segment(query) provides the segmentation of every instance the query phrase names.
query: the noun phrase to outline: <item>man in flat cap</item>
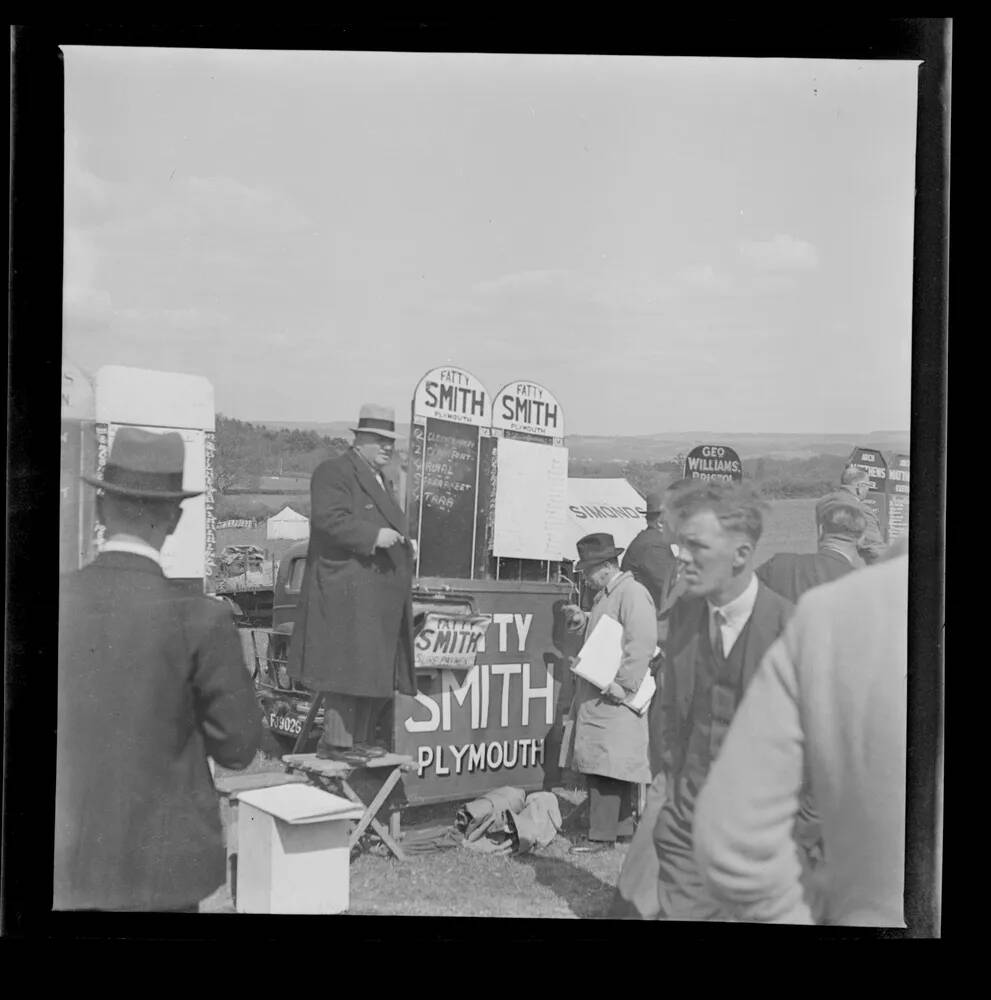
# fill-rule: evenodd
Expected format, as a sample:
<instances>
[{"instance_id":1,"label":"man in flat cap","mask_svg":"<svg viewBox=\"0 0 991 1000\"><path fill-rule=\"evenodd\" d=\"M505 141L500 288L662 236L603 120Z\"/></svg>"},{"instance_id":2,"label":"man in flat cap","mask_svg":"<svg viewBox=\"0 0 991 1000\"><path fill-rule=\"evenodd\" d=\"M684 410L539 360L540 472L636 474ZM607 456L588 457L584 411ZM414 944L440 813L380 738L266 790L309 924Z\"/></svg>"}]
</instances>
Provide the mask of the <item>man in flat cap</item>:
<instances>
[{"instance_id":1,"label":"man in flat cap","mask_svg":"<svg viewBox=\"0 0 991 1000\"><path fill-rule=\"evenodd\" d=\"M93 563L61 579L60 604L54 908L59 909L190 911L225 882L226 859L217 797L207 757L236 770L252 762L261 738L260 713L229 609L219 602L183 591L163 575L159 552L182 518L181 503L199 492L182 489L184 446L179 433L158 434L123 426L116 433L102 479L83 477L100 491L96 510L107 540Z\"/></svg>"},{"instance_id":2,"label":"man in flat cap","mask_svg":"<svg viewBox=\"0 0 991 1000\"><path fill-rule=\"evenodd\" d=\"M867 565L875 563L884 556L887 548L876 514L864 500L870 492L870 475L864 467L851 464L843 470L838 488L818 500L816 506L816 519L821 539L823 532L823 515L829 505L838 501L855 505L861 510L866 522L863 534L858 544L858 553Z\"/></svg>"},{"instance_id":3,"label":"man in flat cap","mask_svg":"<svg viewBox=\"0 0 991 1000\"><path fill-rule=\"evenodd\" d=\"M776 553L756 570L759 579L777 593L796 605L803 593L812 588L827 583L864 566L863 560L857 552L868 523L863 510L855 497L840 495L819 505L819 541L816 553Z\"/></svg>"},{"instance_id":4,"label":"man in flat cap","mask_svg":"<svg viewBox=\"0 0 991 1000\"><path fill-rule=\"evenodd\" d=\"M396 692L415 695L411 593L414 566L406 516L383 473L392 456L396 437L393 409L369 404L362 407L351 450L318 466L311 479L311 529L300 603L289 654L289 675L311 690L324 693L324 730L317 748L318 756L334 759L363 759L386 752L377 738L377 723Z\"/></svg>"},{"instance_id":5,"label":"man in flat cap","mask_svg":"<svg viewBox=\"0 0 991 1000\"><path fill-rule=\"evenodd\" d=\"M646 510L645 514L646 526L631 542L622 560L621 569L632 574L649 592L656 607L660 610L678 570L678 563L673 553L669 538L665 534L663 521L664 511L664 494L658 491L647 492L645 499Z\"/></svg>"}]
</instances>

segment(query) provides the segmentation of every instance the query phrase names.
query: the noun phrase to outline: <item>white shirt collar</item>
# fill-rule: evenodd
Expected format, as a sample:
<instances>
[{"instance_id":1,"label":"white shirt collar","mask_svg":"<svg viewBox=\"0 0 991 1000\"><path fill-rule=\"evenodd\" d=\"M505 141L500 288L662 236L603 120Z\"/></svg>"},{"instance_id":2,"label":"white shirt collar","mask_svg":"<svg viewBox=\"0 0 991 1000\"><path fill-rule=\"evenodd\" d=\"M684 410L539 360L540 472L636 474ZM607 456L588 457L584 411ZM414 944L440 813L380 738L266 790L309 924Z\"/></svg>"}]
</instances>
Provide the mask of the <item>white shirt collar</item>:
<instances>
[{"instance_id":1,"label":"white shirt collar","mask_svg":"<svg viewBox=\"0 0 991 1000\"><path fill-rule=\"evenodd\" d=\"M142 556L150 559L160 566L162 565L160 552L139 537L123 534L117 534L103 544L100 552L122 552Z\"/></svg>"},{"instance_id":2,"label":"white shirt collar","mask_svg":"<svg viewBox=\"0 0 991 1000\"><path fill-rule=\"evenodd\" d=\"M733 645L743 630L752 614L758 591L758 577L753 574L749 583L744 591L735 599L720 607L707 600L710 622L714 627L715 619L715 612L720 611L725 619L722 625L724 651L728 654Z\"/></svg>"}]
</instances>

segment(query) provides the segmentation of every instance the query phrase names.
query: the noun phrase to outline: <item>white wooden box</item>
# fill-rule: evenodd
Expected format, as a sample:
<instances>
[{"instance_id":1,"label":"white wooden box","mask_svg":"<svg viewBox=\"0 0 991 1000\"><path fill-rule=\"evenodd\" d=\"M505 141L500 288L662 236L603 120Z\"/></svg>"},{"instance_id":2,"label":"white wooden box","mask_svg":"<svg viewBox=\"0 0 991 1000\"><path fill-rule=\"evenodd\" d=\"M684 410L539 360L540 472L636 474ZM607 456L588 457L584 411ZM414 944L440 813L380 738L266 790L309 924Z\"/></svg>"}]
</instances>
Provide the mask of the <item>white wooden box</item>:
<instances>
[{"instance_id":1,"label":"white wooden box","mask_svg":"<svg viewBox=\"0 0 991 1000\"><path fill-rule=\"evenodd\" d=\"M238 849L236 910L244 913L329 914L345 912L349 905L349 830L351 821L360 819L364 809L347 800L309 785L290 784L242 792L238 797Z\"/></svg>"}]
</instances>

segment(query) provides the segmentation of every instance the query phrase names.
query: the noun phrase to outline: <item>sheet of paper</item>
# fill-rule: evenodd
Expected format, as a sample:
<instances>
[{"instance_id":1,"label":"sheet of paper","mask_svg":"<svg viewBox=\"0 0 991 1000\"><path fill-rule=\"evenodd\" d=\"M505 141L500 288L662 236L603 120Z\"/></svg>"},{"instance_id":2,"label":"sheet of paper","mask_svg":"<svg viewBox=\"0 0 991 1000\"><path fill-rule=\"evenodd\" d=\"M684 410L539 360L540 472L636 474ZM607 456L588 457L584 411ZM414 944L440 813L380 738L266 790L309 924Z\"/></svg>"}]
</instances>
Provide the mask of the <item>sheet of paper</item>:
<instances>
[{"instance_id":1,"label":"sheet of paper","mask_svg":"<svg viewBox=\"0 0 991 1000\"><path fill-rule=\"evenodd\" d=\"M497 473L493 554L499 557L558 561L565 557L564 549L567 527L567 477L568 449L509 438L501 438L497 447Z\"/></svg>"},{"instance_id":2,"label":"sheet of paper","mask_svg":"<svg viewBox=\"0 0 991 1000\"><path fill-rule=\"evenodd\" d=\"M575 673L602 689L606 688L615 678L622 660L622 650L623 628L617 620L607 615L602 615L587 637L572 668Z\"/></svg>"}]
</instances>

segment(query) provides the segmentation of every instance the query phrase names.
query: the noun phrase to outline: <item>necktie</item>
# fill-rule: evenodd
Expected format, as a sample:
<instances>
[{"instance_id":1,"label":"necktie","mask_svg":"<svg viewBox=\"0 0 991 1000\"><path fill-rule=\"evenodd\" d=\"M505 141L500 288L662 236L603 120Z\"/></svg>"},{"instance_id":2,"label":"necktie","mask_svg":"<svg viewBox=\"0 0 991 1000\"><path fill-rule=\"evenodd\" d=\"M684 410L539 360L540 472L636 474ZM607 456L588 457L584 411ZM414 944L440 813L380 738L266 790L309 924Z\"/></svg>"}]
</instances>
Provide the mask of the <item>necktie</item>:
<instances>
[{"instance_id":1,"label":"necktie","mask_svg":"<svg viewBox=\"0 0 991 1000\"><path fill-rule=\"evenodd\" d=\"M717 663L721 666L725 660L725 652L722 631L722 627L726 622L726 618L723 612L719 609L715 609L712 616L713 622L713 636L712 647Z\"/></svg>"},{"instance_id":2,"label":"necktie","mask_svg":"<svg viewBox=\"0 0 991 1000\"><path fill-rule=\"evenodd\" d=\"M711 692L710 747L710 762L716 760L726 735L735 710L735 695L732 689L723 682L726 664L722 631L722 627L726 620L725 616L721 610L715 609L712 616L714 628L712 647L715 669Z\"/></svg>"}]
</instances>

